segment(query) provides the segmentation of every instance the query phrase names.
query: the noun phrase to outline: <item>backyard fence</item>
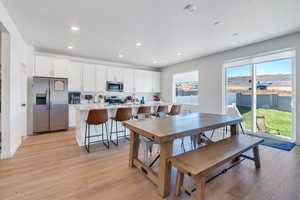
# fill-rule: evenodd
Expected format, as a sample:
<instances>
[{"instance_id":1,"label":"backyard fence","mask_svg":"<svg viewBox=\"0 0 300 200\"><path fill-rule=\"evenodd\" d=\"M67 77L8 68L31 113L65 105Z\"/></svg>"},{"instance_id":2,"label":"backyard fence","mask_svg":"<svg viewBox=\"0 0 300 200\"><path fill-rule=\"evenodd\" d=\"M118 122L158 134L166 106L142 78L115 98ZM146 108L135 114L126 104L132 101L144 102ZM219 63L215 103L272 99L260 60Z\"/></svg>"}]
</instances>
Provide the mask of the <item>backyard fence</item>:
<instances>
[{"instance_id":1,"label":"backyard fence","mask_svg":"<svg viewBox=\"0 0 300 200\"><path fill-rule=\"evenodd\" d=\"M279 96L276 94L257 94L257 108L261 108L274 109L284 111L291 112L292 108L291 107L292 97L290 96ZM252 96L250 95L238 93L229 93L228 98L228 104L230 105L234 103L238 106L251 107L252 103Z\"/></svg>"}]
</instances>

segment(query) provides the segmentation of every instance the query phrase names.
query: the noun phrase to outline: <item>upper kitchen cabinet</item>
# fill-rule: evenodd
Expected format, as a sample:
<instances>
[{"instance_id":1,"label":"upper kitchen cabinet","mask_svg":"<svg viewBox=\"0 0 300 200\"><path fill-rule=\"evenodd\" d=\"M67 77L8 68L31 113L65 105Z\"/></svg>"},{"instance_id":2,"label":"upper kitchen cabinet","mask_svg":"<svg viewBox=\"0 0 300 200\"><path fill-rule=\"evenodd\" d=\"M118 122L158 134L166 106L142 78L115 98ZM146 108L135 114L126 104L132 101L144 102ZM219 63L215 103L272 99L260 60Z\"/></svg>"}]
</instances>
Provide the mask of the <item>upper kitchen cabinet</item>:
<instances>
[{"instance_id":1,"label":"upper kitchen cabinet","mask_svg":"<svg viewBox=\"0 0 300 200\"><path fill-rule=\"evenodd\" d=\"M71 62L69 60L63 59L55 59L57 58L53 59L54 75L54 77L61 78L67 78L69 77L68 72L69 74L69 69Z\"/></svg>"},{"instance_id":2,"label":"upper kitchen cabinet","mask_svg":"<svg viewBox=\"0 0 300 200\"><path fill-rule=\"evenodd\" d=\"M97 65L95 66L96 70L96 78L95 82L96 86L94 87L96 87L96 91L99 92L105 92L106 90L106 72L107 68L103 66Z\"/></svg>"},{"instance_id":3,"label":"upper kitchen cabinet","mask_svg":"<svg viewBox=\"0 0 300 200\"><path fill-rule=\"evenodd\" d=\"M152 92L156 93L160 93L160 72L152 72Z\"/></svg>"},{"instance_id":4,"label":"upper kitchen cabinet","mask_svg":"<svg viewBox=\"0 0 300 200\"><path fill-rule=\"evenodd\" d=\"M81 92L83 88L82 78L83 70L83 65L85 64L76 62L71 62L70 66L69 67L69 82L68 87L69 85L69 91L77 92Z\"/></svg>"},{"instance_id":5,"label":"upper kitchen cabinet","mask_svg":"<svg viewBox=\"0 0 300 200\"><path fill-rule=\"evenodd\" d=\"M123 76L124 72L123 74L123 70L122 68L112 67L108 67L107 70L107 81L122 82L123 82L123 78L124 78Z\"/></svg>"},{"instance_id":6,"label":"upper kitchen cabinet","mask_svg":"<svg viewBox=\"0 0 300 200\"><path fill-rule=\"evenodd\" d=\"M134 80L135 92L140 93L152 92L152 73L151 71L135 70L134 76Z\"/></svg>"},{"instance_id":7,"label":"upper kitchen cabinet","mask_svg":"<svg viewBox=\"0 0 300 200\"><path fill-rule=\"evenodd\" d=\"M53 58L44 56L36 56L35 59L35 76L50 77L54 77L54 71L53 62Z\"/></svg>"},{"instance_id":8,"label":"upper kitchen cabinet","mask_svg":"<svg viewBox=\"0 0 300 200\"><path fill-rule=\"evenodd\" d=\"M124 88L124 92L130 93L134 92L134 70L130 69L123 69L124 76L123 78Z\"/></svg>"},{"instance_id":9,"label":"upper kitchen cabinet","mask_svg":"<svg viewBox=\"0 0 300 200\"><path fill-rule=\"evenodd\" d=\"M96 69L95 65L88 64L84 64L83 67L83 92L95 92L96 90Z\"/></svg>"},{"instance_id":10,"label":"upper kitchen cabinet","mask_svg":"<svg viewBox=\"0 0 300 200\"><path fill-rule=\"evenodd\" d=\"M49 77L68 78L68 70L70 65L70 61L66 59L60 59L52 57L44 56L39 56L39 55L35 57L35 76Z\"/></svg>"}]
</instances>

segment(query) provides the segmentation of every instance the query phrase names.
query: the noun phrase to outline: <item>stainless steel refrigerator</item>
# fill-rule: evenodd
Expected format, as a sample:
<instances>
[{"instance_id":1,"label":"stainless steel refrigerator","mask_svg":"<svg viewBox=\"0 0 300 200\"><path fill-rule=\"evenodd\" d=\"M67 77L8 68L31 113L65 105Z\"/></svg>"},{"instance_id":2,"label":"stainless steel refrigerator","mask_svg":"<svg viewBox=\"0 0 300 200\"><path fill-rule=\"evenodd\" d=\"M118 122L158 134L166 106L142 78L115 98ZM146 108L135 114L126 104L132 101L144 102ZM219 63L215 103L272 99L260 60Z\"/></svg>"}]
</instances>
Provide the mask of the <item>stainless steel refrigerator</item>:
<instances>
[{"instance_id":1,"label":"stainless steel refrigerator","mask_svg":"<svg viewBox=\"0 0 300 200\"><path fill-rule=\"evenodd\" d=\"M33 77L33 100L32 98L33 106L33 132L35 133L55 131L68 129L68 80L63 78L53 78L37 77Z\"/></svg>"}]
</instances>

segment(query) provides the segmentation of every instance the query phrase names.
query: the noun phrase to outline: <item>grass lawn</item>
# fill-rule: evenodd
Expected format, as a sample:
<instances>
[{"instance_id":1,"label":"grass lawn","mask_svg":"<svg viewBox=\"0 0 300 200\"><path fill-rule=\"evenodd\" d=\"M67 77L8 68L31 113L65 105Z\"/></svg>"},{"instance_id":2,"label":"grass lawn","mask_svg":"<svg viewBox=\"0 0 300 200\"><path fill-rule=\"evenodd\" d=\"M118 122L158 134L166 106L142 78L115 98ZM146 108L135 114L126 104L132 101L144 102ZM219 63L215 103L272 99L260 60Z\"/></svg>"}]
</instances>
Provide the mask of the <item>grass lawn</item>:
<instances>
[{"instance_id":1,"label":"grass lawn","mask_svg":"<svg viewBox=\"0 0 300 200\"><path fill-rule=\"evenodd\" d=\"M285 136L291 137L292 130L292 113L283 111L268 109L258 108L257 111L257 116L260 117L265 117L265 123L269 133L273 133L276 134L280 133L280 135ZM251 120L252 116L251 113L251 108L238 106L238 108L241 113L245 119L245 128L249 130L251 130Z\"/></svg>"}]
</instances>

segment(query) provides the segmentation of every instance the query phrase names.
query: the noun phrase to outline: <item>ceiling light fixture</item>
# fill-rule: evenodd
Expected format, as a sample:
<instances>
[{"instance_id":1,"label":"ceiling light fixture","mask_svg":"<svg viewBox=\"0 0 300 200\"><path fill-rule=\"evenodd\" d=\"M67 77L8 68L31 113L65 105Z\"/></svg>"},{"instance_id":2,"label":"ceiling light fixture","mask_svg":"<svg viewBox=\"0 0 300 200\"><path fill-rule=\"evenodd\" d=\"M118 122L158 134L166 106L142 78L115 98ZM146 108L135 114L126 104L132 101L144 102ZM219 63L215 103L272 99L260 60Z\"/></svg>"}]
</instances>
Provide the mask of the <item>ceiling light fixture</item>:
<instances>
[{"instance_id":1,"label":"ceiling light fixture","mask_svg":"<svg viewBox=\"0 0 300 200\"><path fill-rule=\"evenodd\" d=\"M118 58L123 58L125 56L122 54L118 54Z\"/></svg>"},{"instance_id":2,"label":"ceiling light fixture","mask_svg":"<svg viewBox=\"0 0 300 200\"><path fill-rule=\"evenodd\" d=\"M70 30L71 29L73 31L79 31L81 29L77 26L71 26Z\"/></svg>"},{"instance_id":3,"label":"ceiling light fixture","mask_svg":"<svg viewBox=\"0 0 300 200\"><path fill-rule=\"evenodd\" d=\"M70 45L66 47L71 50L72 48L73 50L73 46Z\"/></svg>"},{"instance_id":4,"label":"ceiling light fixture","mask_svg":"<svg viewBox=\"0 0 300 200\"><path fill-rule=\"evenodd\" d=\"M177 56L182 56L182 54L183 53L179 52L178 51Z\"/></svg>"},{"instance_id":5,"label":"ceiling light fixture","mask_svg":"<svg viewBox=\"0 0 300 200\"><path fill-rule=\"evenodd\" d=\"M158 63L157 60L154 60L153 63L156 64Z\"/></svg>"},{"instance_id":6,"label":"ceiling light fixture","mask_svg":"<svg viewBox=\"0 0 300 200\"><path fill-rule=\"evenodd\" d=\"M185 6L184 9L186 11L192 12L196 10L197 8L197 6L193 4L189 4Z\"/></svg>"},{"instance_id":7,"label":"ceiling light fixture","mask_svg":"<svg viewBox=\"0 0 300 200\"><path fill-rule=\"evenodd\" d=\"M137 42L136 45L138 47L142 46L142 43L141 42Z\"/></svg>"}]
</instances>

